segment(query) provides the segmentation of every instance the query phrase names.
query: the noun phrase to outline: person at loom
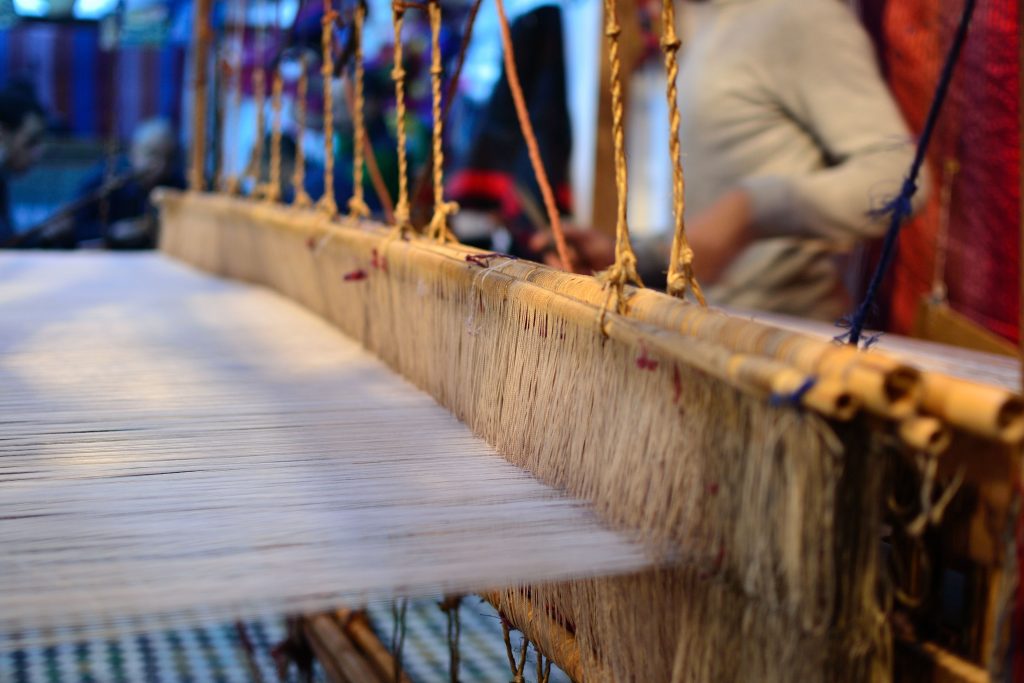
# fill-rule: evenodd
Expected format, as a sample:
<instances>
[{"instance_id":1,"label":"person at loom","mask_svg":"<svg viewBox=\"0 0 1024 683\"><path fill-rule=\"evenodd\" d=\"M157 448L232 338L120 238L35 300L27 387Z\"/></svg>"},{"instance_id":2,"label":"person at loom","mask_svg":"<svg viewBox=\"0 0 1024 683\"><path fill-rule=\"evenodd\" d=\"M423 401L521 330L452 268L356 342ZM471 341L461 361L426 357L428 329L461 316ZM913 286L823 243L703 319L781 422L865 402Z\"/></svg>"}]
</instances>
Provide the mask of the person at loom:
<instances>
[{"instance_id":1,"label":"person at loom","mask_svg":"<svg viewBox=\"0 0 1024 683\"><path fill-rule=\"evenodd\" d=\"M46 126L44 110L31 93L19 87L9 87L0 92L0 245L5 245L17 236L17 231L12 217L8 183L9 178L25 173L38 162L42 154Z\"/></svg>"},{"instance_id":2,"label":"person at loom","mask_svg":"<svg viewBox=\"0 0 1024 683\"><path fill-rule=\"evenodd\" d=\"M832 0L692 0L685 8L683 25L687 27L678 82L682 148L685 170L686 230L695 258L696 274L711 304L775 312L832 321L849 312L851 303L839 257L851 254L860 242L882 235L887 221L875 211L896 193L913 156L912 136L880 74L871 42L848 6ZM569 228L566 236L576 256L576 268L584 272L606 268L614 259L614 241L598 231ZM643 278L648 285L664 284L672 235L667 233L634 242ZM531 246L554 262L550 236L542 233L533 237ZM915 209L923 202L928 188L924 181L914 199Z\"/></svg>"},{"instance_id":3,"label":"person at loom","mask_svg":"<svg viewBox=\"0 0 1024 683\"><path fill-rule=\"evenodd\" d=\"M128 159L119 161L114 173L115 177L130 176L127 181L111 190L104 199L90 203L76 212L71 223L64 226L65 232L69 229L74 241L80 245L99 242L108 249L150 249L156 247L157 235L156 212L149 198L152 190L159 186L184 189L185 181L180 161L178 145L174 130L166 120L152 119L139 125L133 135ZM85 195L96 192L108 181L108 172L100 169L84 184L80 194Z\"/></svg>"}]
</instances>

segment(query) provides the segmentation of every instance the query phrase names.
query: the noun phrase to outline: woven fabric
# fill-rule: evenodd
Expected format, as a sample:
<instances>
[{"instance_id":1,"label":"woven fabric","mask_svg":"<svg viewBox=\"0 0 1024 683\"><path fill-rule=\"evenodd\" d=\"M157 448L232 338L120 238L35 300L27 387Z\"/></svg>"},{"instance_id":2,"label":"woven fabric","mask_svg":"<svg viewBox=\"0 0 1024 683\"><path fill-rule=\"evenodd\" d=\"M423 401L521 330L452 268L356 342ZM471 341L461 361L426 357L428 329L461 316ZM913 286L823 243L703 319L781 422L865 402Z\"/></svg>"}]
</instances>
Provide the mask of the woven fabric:
<instances>
[{"instance_id":1,"label":"woven fabric","mask_svg":"<svg viewBox=\"0 0 1024 683\"><path fill-rule=\"evenodd\" d=\"M257 679L250 673L250 660L235 624L228 623L198 628L156 622L152 631L142 634L126 633L112 640L68 641L54 647L17 649L13 638L1 644L0 651L0 683L249 683ZM498 615L490 605L475 597L467 597L461 606L460 681L503 683L511 678ZM405 669L415 683L446 683L450 680L445 616L434 599L410 601L406 621L406 638L403 657ZM246 622L244 630L253 647L252 661L258 666L263 683L280 682L270 651L284 636L283 623L271 618ZM389 643L393 620L389 604L371 606L368 617L383 643ZM535 682L536 652L530 647L526 681ZM568 683L569 678L553 667L549 683ZM514 632L512 640L518 657L521 635ZM317 683L327 680L319 670L314 676ZM293 670L286 681L299 681Z\"/></svg>"}]
</instances>

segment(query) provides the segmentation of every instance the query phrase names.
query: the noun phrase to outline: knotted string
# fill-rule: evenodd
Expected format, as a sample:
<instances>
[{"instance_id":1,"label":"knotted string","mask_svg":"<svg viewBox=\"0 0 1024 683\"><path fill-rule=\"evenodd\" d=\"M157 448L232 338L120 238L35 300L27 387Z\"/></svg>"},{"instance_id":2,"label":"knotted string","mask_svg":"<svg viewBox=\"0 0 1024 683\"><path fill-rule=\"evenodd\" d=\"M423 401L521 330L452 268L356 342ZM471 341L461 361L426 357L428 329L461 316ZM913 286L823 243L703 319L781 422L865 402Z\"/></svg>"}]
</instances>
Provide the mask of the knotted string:
<instances>
[{"instance_id":1,"label":"knotted string","mask_svg":"<svg viewBox=\"0 0 1024 683\"><path fill-rule=\"evenodd\" d=\"M527 651L529 643L524 634L522 642L518 665L511 643L509 622L502 616L501 621L504 641L506 648L506 652L511 672L513 676L511 683L525 683L524 673L527 660Z\"/></svg>"},{"instance_id":2,"label":"knotted string","mask_svg":"<svg viewBox=\"0 0 1024 683\"><path fill-rule=\"evenodd\" d=\"M334 135L332 81L334 73L334 64L332 48L333 28L338 15L331 5L331 0L324 0L323 15L321 22L321 32L323 97L324 165L324 189L323 194L317 203L317 208L331 217L337 216L338 210L334 194Z\"/></svg>"},{"instance_id":3,"label":"knotted string","mask_svg":"<svg viewBox=\"0 0 1024 683\"><path fill-rule=\"evenodd\" d=\"M944 64L922 133L920 137L912 164L899 194L877 212L879 216L889 215L890 221L884 240L880 259L873 273L863 299L853 314L841 321L839 325L850 327L847 332L837 337L840 342L844 340L853 345L859 345L868 317L874 309L874 304L882 282L890 267L896 251L899 233L903 223L913 212L912 200L918 188L917 181L925 160L927 150L948 92L976 4L976 0L965 0L962 16ZM866 345L874 342L872 337Z\"/></svg>"},{"instance_id":4,"label":"knotted string","mask_svg":"<svg viewBox=\"0 0 1024 683\"><path fill-rule=\"evenodd\" d=\"M353 90L354 94L352 112L354 132L353 157L353 193L347 203L350 217L357 219L369 217L371 212L365 201L363 184L364 168L364 151L366 143L366 136L364 114L365 109L364 82L365 67L362 47L363 39L363 28L367 10L365 2L360 0L355 7L352 39L354 43L353 68Z\"/></svg>"},{"instance_id":5,"label":"knotted string","mask_svg":"<svg viewBox=\"0 0 1024 683\"><path fill-rule=\"evenodd\" d=\"M670 123L670 154L673 170L673 197L674 231L667 281L667 293L683 299L689 289L701 305L707 306L702 290L693 272L693 252L686 237L684 216L685 204L685 183L681 155L680 132L680 116L677 94L678 61L676 56L681 44L676 32L674 0L663 0L662 13L663 35L661 43L664 53L667 81L666 89Z\"/></svg>"},{"instance_id":6,"label":"knotted string","mask_svg":"<svg viewBox=\"0 0 1024 683\"><path fill-rule=\"evenodd\" d=\"M243 68L244 64L244 48L246 21L246 0L238 0L236 13L237 31L237 42L236 59L233 70L233 77L230 110L237 119L241 109ZM232 172L226 174L222 187L222 191L228 194L235 195L240 192L241 183L238 173ZM233 170L238 157L238 135L227 136L230 162ZM242 169L243 174L246 169Z\"/></svg>"},{"instance_id":7,"label":"knotted string","mask_svg":"<svg viewBox=\"0 0 1024 683\"><path fill-rule=\"evenodd\" d=\"M279 59L275 61L272 85L271 110L272 114L271 132L271 143L268 180L264 196L268 201L275 202L279 200L281 195L281 165L282 119L283 76ZM281 29L280 0L275 1L275 35L280 45Z\"/></svg>"},{"instance_id":8,"label":"knotted string","mask_svg":"<svg viewBox=\"0 0 1024 683\"><path fill-rule=\"evenodd\" d=\"M262 180L262 161L264 153L265 114L266 100L266 74L264 60L266 49L266 29L261 23L257 35L257 58L253 76L253 84L256 109L256 137L252 154L250 158L246 175L253 179L253 194L258 196L263 191Z\"/></svg>"},{"instance_id":9,"label":"knotted string","mask_svg":"<svg viewBox=\"0 0 1024 683\"><path fill-rule=\"evenodd\" d=\"M312 200L305 188L305 155L303 141L306 125L308 85L308 76L306 55L301 55L299 62L300 70L296 87L296 147L295 166L292 178L292 183L294 191L293 200L293 206L304 208L312 206Z\"/></svg>"},{"instance_id":10,"label":"knotted string","mask_svg":"<svg viewBox=\"0 0 1024 683\"><path fill-rule=\"evenodd\" d=\"M611 267L597 275L609 292L600 315L600 323L603 330L605 316L614 295L617 310L622 313L625 305L624 286L631 281L642 287L642 282L637 269L637 260L631 245L627 217L627 197L628 181L624 140L624 110L621 79L621 62L619 50L619 38L621 30L617 14L616 0L604 0L605 20L605 33L608 39L612 103L615 174L617 198L615 261Z\"/></svg>"},{"instance_id":11,"label":"knotted string","mask_svg":"<svg viewBox=\"0 0 1024 683\"><path fill-rule=\"evenodd\" d=\"M394 1L392 7L394 37L393 58L394 63L391 75L395 85L398 176L399 183L397 203L394 212L395 227L393 232L399 236L411 228L409 199L405 91L405 79L406 73L403 67L403 56L401 35L406 7L403 2Z\"/></svg>"},{"instance_id":12,"label":"knotted string","mask_svg":"<svg viewBox=\"0 0 1024 683\"><path fill-rule=\"evenodd\" d=\"M444 201L444 180L443 169L444 159L443 142L442 81L443 70L440 46L441 8L438 0L430 0L427 6L431 32L431 63L432 113L433 117L432 142L434 212L427 231L429 237L440 242L457 241L449 226L449 217L455 214L459 208L457 203Z\"/></svg>"}]
</instances>

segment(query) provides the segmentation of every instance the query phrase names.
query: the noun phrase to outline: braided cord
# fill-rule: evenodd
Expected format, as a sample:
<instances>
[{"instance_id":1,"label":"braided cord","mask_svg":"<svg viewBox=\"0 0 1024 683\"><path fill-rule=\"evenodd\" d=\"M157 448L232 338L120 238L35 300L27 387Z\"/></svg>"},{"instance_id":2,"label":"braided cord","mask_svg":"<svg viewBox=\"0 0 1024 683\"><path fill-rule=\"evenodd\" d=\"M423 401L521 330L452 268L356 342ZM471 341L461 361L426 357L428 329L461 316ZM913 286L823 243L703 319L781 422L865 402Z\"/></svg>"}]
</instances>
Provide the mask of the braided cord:
<instances>
[{"instance_id":1,"label":"braided cord","mask_svg":"<svg viewBox=\"0 0 1024 683\"><path fill-rule=\"evenodd\" d=\"M296 88L296 149L295 166L292 178L292 183L294 190L293 205L303 208L311 206L312 202L311 198L305 189L305 153L303 143L303 139L306 126L307 109L308 79L306 58L304 54L300 59L300 71Z\"/></svg>"},{"instance_id":2,"label":"braided cord","mask_svg":"<svg viewBox=\"0 0 1024 683\"><path fill-rule=\"evenodd\" d=\"M367 10L364 2L359 2L355 9L354 18L353 37L355 48L354 57L354 93L353 114L354 134L353 157L353 193L348 202L349 215L354 218L364 218L370 216L370 211L365 201L363 184L366 140L366 135L364 114L365 108L364 83L364 60L362 48L363 28Z\"/></svg>"},{"instance_id":3,"label":"braided cord","mask_svg":"<svg viewBox=\"0 0 1024 683\"><path fill-rule=\"evenodd\" d=\"M667 293L684 299L687 290L691 290L700 305L706 306L705 298L693 271L693 252L686 237L684 216L685 204L685 183L682 162L680 138L680 115L677 97L678 58L677 54L681 44L676 32L674 0L663 0L662 17L663 36L661 43L664 54L667 82L666 90L670 123L670 144L669 148L673 171L673 202L674 228L667 282Z\"/></svg>"},{"instance_id":4,"label":"braided cord","mask_svg":"<svg viewBox=\"0 0 1024 683\"><path fill-rule=\"evenodd\" d=\"M431 62L432 112L433 116L432 143L434 212L428 228L428 235L435 240L442 242L456 239L448 227L448 218L458 210L458 203L444 201L444 182L443 167L444 163L443 140L442 83L443 72L440 45L441 8L438 0L432 0L427 4L431 33Z\"/></svg>"},{"instance_id":5,"label":"braided cord","mask_svg":"<svg viewBox=\"0 0 1024 683\"><path fill-rule=\"evenodd\" d=\"M624 288L629 280L643 287L637 268L637 260L631 245L627 217L627 199L628 182L624 138L624 111L619 43L621 28L618 20L616 0L604 0L605 20L605 33L608 39L612 104L615 177L617 197L615 263L598 275L608 289L608 296L601 314L602 327L607 308L614 294L618 309L621 313L625 305Z\"/></svg>"},{"instance_id":6,"label":"braided cord","mask_svg":"<svg viewBox=\"0 0 1024 683\"><path fill-rule=\"evenodd\" d=\"M323 16L321 22L321 32L323 96L324 164L324 189L323 194L317 203L317 208L332 217L339 213L334 194L334 138L332 82L334 71L332 48L332 30L338 14L331 6L331 0L323 0Z\"/></svg>"},{"instance_id":7,"label":"braided cord","mask_svg":"<svg viewBox=\"0 0 1024 683\"><path fill-rule=\"evenodd\" d=\"M406 73L403 67L403 54L401 36L405 10L404 5L397 1L392 3L394 38L393 58L394 64L391 76L395 84L397 153L399 184L397 204L394 213L396 231L403 232L411 227L409 198L405 91L405 81Z\"/></svg>"}]
</instances>

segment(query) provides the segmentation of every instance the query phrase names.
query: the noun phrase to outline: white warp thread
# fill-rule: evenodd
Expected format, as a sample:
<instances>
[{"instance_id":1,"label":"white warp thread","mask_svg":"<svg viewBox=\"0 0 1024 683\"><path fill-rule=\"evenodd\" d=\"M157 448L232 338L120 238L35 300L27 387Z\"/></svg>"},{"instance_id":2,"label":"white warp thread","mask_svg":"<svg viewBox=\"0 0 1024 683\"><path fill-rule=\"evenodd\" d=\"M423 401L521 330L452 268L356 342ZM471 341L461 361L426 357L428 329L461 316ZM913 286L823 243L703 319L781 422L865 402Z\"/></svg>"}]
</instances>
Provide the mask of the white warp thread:
<instances>
[{"instance_id":1,"label":"white warp thread","mask_svg":"<svg viewBox=\"0 0 1024 683\"><path fill-rule=\"evenodd\" d=\"M21 255L0 257L0 633L37 634L43 641L54 627L92 635L158 618L205 620L315 610L392 596L429 594L628 571L648 565L640 546L602 527L585 505L541 484L506 461L432 400L320 319L269 291L203 276L155 255Z\"/></svg>"}]
</instances>

